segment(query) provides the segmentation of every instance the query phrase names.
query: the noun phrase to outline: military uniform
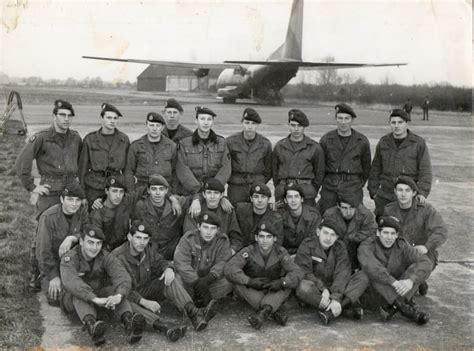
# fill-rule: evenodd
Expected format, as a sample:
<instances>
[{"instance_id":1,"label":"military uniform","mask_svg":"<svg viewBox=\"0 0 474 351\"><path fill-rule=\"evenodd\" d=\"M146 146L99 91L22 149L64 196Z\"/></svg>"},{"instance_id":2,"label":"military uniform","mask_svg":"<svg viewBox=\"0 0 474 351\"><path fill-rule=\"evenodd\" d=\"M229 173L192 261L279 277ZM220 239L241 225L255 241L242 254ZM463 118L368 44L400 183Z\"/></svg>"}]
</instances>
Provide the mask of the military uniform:
<instances>
[{"instance_id":1,"label":"military uniform","mask_svg":"<svg viewBox=\"0 0 474 351\"><path fill-rule=\"evenodd\" d=\"M162 134L174 142L177 143L184 138L192 135L193 131L186 127L181 124L177 127L177 128L172 138L168 137L170 133L166 127L163 129Z\"/></svg>"}]
</instances>

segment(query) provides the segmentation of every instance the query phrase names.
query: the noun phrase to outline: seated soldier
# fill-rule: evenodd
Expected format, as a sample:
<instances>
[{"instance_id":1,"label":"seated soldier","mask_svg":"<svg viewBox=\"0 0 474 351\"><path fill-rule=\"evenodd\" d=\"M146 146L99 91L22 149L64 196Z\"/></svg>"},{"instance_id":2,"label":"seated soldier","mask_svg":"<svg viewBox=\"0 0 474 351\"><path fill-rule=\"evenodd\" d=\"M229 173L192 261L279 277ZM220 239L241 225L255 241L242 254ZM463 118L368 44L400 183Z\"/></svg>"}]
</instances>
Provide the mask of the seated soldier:
<instances>
[{"instance_id":1,"label":"seated soldier","mask_svg":"<svg viewBox=\"0 0 474 351\"><path fill-rule=\"evenodd\" d=\"M294 257L301 243L305 238L315 234L318 226L321 220L321 216L316 208L312 206L304 204L304 194L302 188L298 185L290 184L285 187L284 196L285 207L278 211L283 221L283 230L284 236L282 246L287 249L288 253Z\"/></svg>"},{"instance_id":2,"label":"seated soldier","mask_svg":"<svg viewBox=\"0 0 474 351\"><path fill-rule=\"evenodd\" d=\"M224 271L226 277L233 285L235 294L249 303L257 312L250 315L247 318L251 326L258 330L262 327L263 322L271 315L275 322L283 326L287 323L288 317L286 313L279 308L287 300L291 292L297 285L302 276L301 270L293 261L283 247L276 243L279 228L271 224L262 223L254 237L256 242L244 248L226 263Z\"/></svg>"},{"instance_id":3,"label":"seated soldier","mask_svg":"<svg viewBox=\"0 0 474 351\"><path fill-rule=\"evenodd\" d=\"M133 314L131 306L125 297L129 293L131 286L131 278L119 260L113 255L101 249L105 236L101 229L94 225L90 225L81 232L80 243L61 258L60 270L65 290L61 300L61 305L65 311L69 313L75 311L89 333L96 347L106 342L104 336L107 327L104 322L96 320L96 307L100 307L114 311L115 315L120 318L128 334L129 342L133 344L140 340L146 324L145 318L140 314Z\"/></svg>"},{"instance_id":4,"label":"seated soldier","mask_svg":"<svg viewBox=\"0 0 474 351\"><path fill-rule=\"evenodd\" d=\"M54 205L43 212L39 219L36 237L36 256L38 261L41 274L47 281L47 300L50 305L59 306L59 296L62 291L62 287L59 269L61 256L68 251L79 241L79 236L85 225L89 223L89 218L87 210L87 206L82 205L82 201L86 196L78 183L70 183L65 187L60 196L60 203Z\"/></svg>"},{"instance_id":5,"label":"seated soldier","mask_svg":"<svg viewBox=\"0 0 474 351\"><path fill-rule=\"evenodd\" d=\"M132 278L132 289L127 297L134 312L143 314L148 324L156 330L163 332L170 341L176 341L185 335L186 329L185 325L173 326L164 322L156 315L162 310L158 300L168 299L180 310L186 312L196 330L201 330L206 328L208 311L197 309L189 295L183 287L181 282L175 278L174 268L171 262L164 259L154 248L154 244L150 242L151 232L140 220L134 220L127 236L128 241L112 252L122 263Z\"/></svg>"},{"instance_id":6,"label":"seated soldier","mask_svg":"<svg viewBox=\"0 0 474 351\"><path fill-rule=\"evenodd\" d=\"M418 188L415 182L410 178L406 176L399 176L396 182L394 190L397 200L385 206L383 215L396 217L400 221L401 227L401 236L409 242L416 250L422 254L426 254L431 261L434 269L437 265L438 253L437 249L444 244L447 239L447 228L440 213L430 204L426 202L422 203L417 200ZM428 290L428 286L425 280L419 284L419 293L424 296Z\"/></svg>"},{"instance_id":7,"label":"seated soldier","mask_svg":"<svg viewBox=\"0 0 474 351\"><path fill-rule=\"evenodd\" d=\"M323 220L337 221L342 231L339 233L339 240L343 241L346 246L349 257L351 263L352 271L360 269L360 265L357 258L357 249L360 243L367 238L376 234L377 226L373 213L366 208L363 204L359 202L359 198L353 194L343 194L338 197L336 206L329 208L323 215Z\"/></svg>"},{"instance_id":8,"label":"seated soldier","mask_svg":"<svg viewBox=\"0 0 474 351\"><path fill-rule=\"evenodd\" d=\"M368 282L367 276L358 272L351 277L351 267L345 244L339 240L339 234L342 230L341 223L332 219L323 219L317 230L317 235L306 238L301 244L294 260L302 269L304 273L304 277L296 290L297 297L309 305L318 309L318 315L323 324L327 325L335 318L341 315L343 310L356 319L360 319L363 315L363 310L359 303L359 298L366 289Z\"/></svg>"},{"instance_id":9,"label":"seated soldier","mask_svg":"<svg viewBox=\"0 0 474 351\"><path fill-rule=\"evenodd\" d=\"M235 212L241 232L240 235L235 235L231 233L228 234L231 243L231 247L234 253L247 246L255 242L255 237L259 228L261 223L265 223L273 227L276 232L277 241L280 245L283 241L283 225L282 220L278 212L272 211L269 206L269 200L271 197L271 192L268 186L262 183L255 183L250 190L250 203L245 202L237 203Z\"/></svg>"},{"instance_id":10,"label":"seated soldier","mask_svg":"<svg viewBox=\"0 0 474 351\"><path fill-rule=\"evenodd\" d=\"M383 321L387 321L397 312L421 325L429 322L429 315L419 310L412 301L412 297L418 289L418 285L427 279L431 271L432 264L428 257L419 252L404 239L399 237L401 226L397 218L385 216L379 219L378 228L376 237L369 238L360 244L358 251L358 256L362 269L361 273L367 274L370 281L370 289L366 290L367 297L371 302L376 301L380 294L386 304L379 309Z\"/></svg>"},{"instance_id":11,"label":"seated soldier","mask_svg":"<svg viewBox=\"0 0 474 351\"><path fill-rule=\"evenodd\" d=\"M215 307L217 300L227 296L232 290L232 285L225 279L223 274L224 266L231 256L231 252L229 240L225 234L220 232L221 220L214 212L202 212L198 218L198 229L193 230L185 233L178 243L174 256L174 263L178 279L182 279L185 288L191 296L198 307L206 306L213 311L209 315L209 319L215 316Z\"/></svg>"}]
</instances>

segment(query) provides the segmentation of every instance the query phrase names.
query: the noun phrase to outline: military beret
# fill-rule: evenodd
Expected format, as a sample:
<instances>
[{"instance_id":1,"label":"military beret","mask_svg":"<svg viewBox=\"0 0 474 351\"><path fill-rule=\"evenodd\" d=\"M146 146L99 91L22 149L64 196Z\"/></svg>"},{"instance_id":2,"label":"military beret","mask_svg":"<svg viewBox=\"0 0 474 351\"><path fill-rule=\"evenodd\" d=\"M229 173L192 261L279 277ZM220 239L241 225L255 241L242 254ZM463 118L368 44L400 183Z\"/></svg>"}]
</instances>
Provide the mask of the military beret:
<instances>
[{"instance_id":1,"label":"military beret","mask_svg":"<svg viewBox=\"0 0 474 351\"><path fill-rule=\"evenodd\" d=\"M213 212L208 211L204 211L203 213L202 211L198 217L198 223L205 223L218 226L219 228L221 225L221 219Z\"/></svg>"},{"instance_id":2,"label":"military beret","mask_svg":"<svg viewBox=\"0 0 474 351\"><path fill-rule=\"evenodd\" d=\"M138 219L134 220L133 220L131 224L130 232L132 235L136 233L137 231L143 233L150 235L151 235L151 228L148 227L142 220Z\"/></svg>"},{"instance_id":3,"label":"military beret","mask_svg":"<svg viewBox=\"0 0 474 351\"><path fill-rule=\"evenodd\" d=\"M304 127L308 127L309 125L309 121L305 113L298 109L293 109L288 112L288 120L289 122L294 121L299 123L300 125Z\"/></svg>"},{"instance_id":4,"label":"military beret","mask_svg":"<svg viewBox=\"0 0 474 351\"><path fill-rule=\"evenodd\" d=\"M403 109L397 109L399 108L391 110L390 116L388 117L400 117L406 121L411 121L411 119L410 115L406 113Z\"/></svg>"},{"instance_id":5,"label":"military beret","mask_svg":"<svg viewBox=\"0 0 474 351\"><path fill-rule=\"evenodd\" d=\"M196 118L197 118L199 114L206 114L210 115L214 117L216 117L216 114L210 109L206 107L200 106L196 106L195 109L196 114Z\"/></svg>"},{"instance_id":6,"label":"military beret","mask_svg":"<svg viewBox=\"0 0 474 351\"><path fill-rule=\"evenodd\" d=\"M335 234L339 236L344 232L344 229L341 223L331 217L326 217L328 218L323 218L319 226L319 228L325 227L334 230Z\"/></svg>"},{"instance_id":7,"label":"military beret","mask_svg":"<svg viewBox=\"0 0 474 351\"><path fill-rule=\"evenodd\" d=\"M258 228L257 234L262 231L272 234L274 236L278 236L278 231L277 226L266 223L262 223Z\"/></svg>"},{"instance_id":8,"label":"military beret","mask_svg":"<svg viewBox=\"0 0 474 351\"><path fill-rule=\"evenodd\" d=\"M61 194L62 197L68 196L69 197L77 197L81 199L85 199L85 194L79 183L75 182L68 182L70 183L66 184Z\"/></svg>"},{"instance_id":9,"label":"military beret","mask_svg":"<svg viewBox=\"0 0 474 351\"><path fill-rule=\"evenodd\" d=\"M104 116L105 112L112 112L116 113L119 117L122 117L122 115L120 111L114 106L112 104L106 103L102 103L101 108L101 116Z\"/></svg>"},{"instance_id":10,"label":"military beret","mask_svg":"<svg viewBox=\"0 0 474 351\"><path fill-rule=\"evenodd\" d=\"M284 189L284 196L286 197L288 191L293 190L293 191L297 191L301 196L302 197L304 197L304 193L302 187L294 183L290 183L286 185Z\"/></svg>"},{"instance_id":11,"label":"military beret","mask_svg":"<svg viewBox=\"0 0 474 351\"><path fill-rule=\"evenodd\" d=\"M72 116L75 116L74 110L71 104L68 102L64 100L59 99L55 101L54 104L53 114L56 114L59 108L60 109L67 109L71 111Z\"/></svg>"},{"instance_id":12,"label":"military beret","mask_svg":"<svg viewBox=\"0 0 474 351\"><path fill-rule=\"evenodd\" d=\"M397 177L395 183L395 189L398 184L404 184L410 186L412 190L418 192L418 188L416 183L415 182L411 177L403 175L401 175Z\"/></svg>"},{"instance_id":13,"label":"military beret","mask_svg":"<svg viewBox=\"0 0 474 351\"><path fill-rule=\"evenodd\" d=\"M106 237L101 227L98 226L94 224L89 224L84 227L84 228L81 233L81 237L84 239L86 235L92 238L99 239L105 242L106 238Z\"/></svg>"},{"instance_id":14,"label":"military beret","mask_svg":"<svg viewBox=\"0 0 474 351\"><path fill-rule=\"evenodd\" d=\"M343 202L350 205L354 208L357 208L360 204L360 199L356 194L348 193L338 194L338 198L337 202L340 204L342 202Z\"/></svg>"},{"instance_id":15,"label":"military beret","mask_svg":"<svg viewBox=\"0 0 474 351\"><path fill-rule=\"evenodd\" d=\"M167 100L165 105L164 108L164 109L169 108L174 108L178 110L180 112L184 112L184 110L180 103L175 99L173 98L171 98Z\"/></svg>"},{"instance_id":16,"label":"military beret","mask_svg":"<svg viewBox=\"0 0 474 351\"><path fill-rule=\"evenodd\" d=\"M383 216L379 218L378 224L378 228L380 229L384 227L388 227L392 228L396 230L396 232L400 232L401 228L401 226L400 222L396 217L390 216Z\"/></svg>"},{"instance_id":17,"label":"military beret","mask_svg":"<svg viewBox=\"0 0 474 351\"><path fill-rule=\"evenodd\" d=\"M147 122L155 122L160 123L164 125L165 125L165 121L163 117L163 116L158 113L154 112L149 112L146 118Z\"/></svg>"},{"instance_id":18,"label":"military beret","mask_svg":"<svg viewBox=\"0 0 474 351\"><path fill-rule=\"evenodd\" d=\"M160 185L165 186L169 188L169 184L165 177L159 174L154 174L149 176L148 183L149 186L156 185Z\"/></svg>"},{"instance_id":19,"label":"military beret","mask_svg":"<svg viewBox=\"0 0 474 351\"><path fill-rule=\"evenodd\" d=\"M344 103L340 103L335 106L336 114L342 113L351 115L352 118L356 118L357 117L353 109L348 105Z\"/></svg>"},{"instance_id":20,"label":"military beret","mask_svg":"<svg viewBox=\"0 0 474 351\"><path fill-rule=\"evenodd\" d=\"M259 124L262 122L261 118L258 113L258 112L251 108L246 108L243 113L243 120L253 121L254 122Z\"/></svg>"},{"instance_id":21,"label":"military beret","mask_svg":"<svg viewBox=\"0 0 474 351\"><path fill-rule=\"evenodd\" d=\"M110 176L107 178L106 183L107 187L111 187L118 188L126 189L125 180L123 176L119 175L120 176Z\"/></svg>"},{"instance_id":22,"label":"military beret","mask_svg":"<svg viewBox=\"0 0 474 351\"><path fill-rule=\"evenodd\" d=\"M224 186L220 181L215 178L209 178L205 180L203 186L203 191L207 190L211 190L216 191L223 193L225 191L225 187Z\"/></svg>"},{"instance_id":23,"label":"military beret","mask_svg":"<svg viewBox=\"0 0 474 351\"><path fill-rule=\"evenodd\" d=\"M254 194L259 194L264 195L268 197L271 197L272 195L270 189L266 184L260 183L256 183L252 185L250 192L250 196L252 196Z\"/></svg>"}]
</instances>

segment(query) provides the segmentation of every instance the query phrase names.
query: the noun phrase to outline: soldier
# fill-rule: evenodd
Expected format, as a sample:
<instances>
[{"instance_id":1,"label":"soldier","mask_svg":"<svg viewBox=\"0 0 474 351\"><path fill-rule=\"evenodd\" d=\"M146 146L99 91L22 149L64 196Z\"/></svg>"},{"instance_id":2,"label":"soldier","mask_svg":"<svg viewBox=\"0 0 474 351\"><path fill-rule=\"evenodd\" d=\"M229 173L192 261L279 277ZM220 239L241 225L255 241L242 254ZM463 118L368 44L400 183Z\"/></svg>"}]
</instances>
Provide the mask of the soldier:
<instances>
[{"instance_id":1,"label":"soldier","mask_svg":"<svg viewBox=\"0 0 474 351\"><path fill-rule=\"evenodd\" d=\"M419 325L426 324L429 320L429 315L419 310L412 301L412 297L418 289L418 285L427 279L431 271L432 264L427 256L420 253L405 240L399 237L401 227L399 221L394 217L383 217L379 219L377 235L366 240L359 245L358 256L362 268L361 272L369 276L371 288L366 293L372 303L381 295L386 304L379 309L382 320L387 322L398 311L404 316L414 321Z\"/></svg>"},{"instance_id":2,"label":"soldier","mask_svg":"<svg viewBox=\"0 0 474 351\"><path fill-rule=\"evenodd\" d=\"M411 178L404 176L399 176L395 184L395 193L397 200L385 206L384 213L385 216L392 216L396 218L400 221L401 229L401 236L420 253L428 256L433 265L432 269L436 268L438 257L438 253L437 249L443 245L447 239L447 229L441 214L430 204L426 202L422 204L415 199L418 191L417 185ZM419 293L424 296L429 288L425 280L419 284Z\"/></svg>"},{"instance_id":3,"label":"soldier","mask_svg":"<svg viewBox=\"0 0 474 351\"><path fill-rule=\"evenodd\" d=\"M390 115L390 124L393 132L382 137L377 145L369 176L368 187L370 197L374 200L376 208L374 212L377 217L382 215L385 205L396 200L393 190L395 181L399 175L404 175L409 176L414 179L419 190L417 198L420 203L424 203L430 192L432 179L432 173L431 162L427 146L424 139L410 131L408 128L408 123L410 119L406 112L400 109L394 109Z\"/></svg>"},{"instance_id":4,"label":"soldier","mask_svg":"<svg viewBox=\"0 0 474 351\"><path fill-rule=\"evenodd\" d=\"M107 177L121 175L125 170L126 157L130 142L128 136L117 129L118 118L123 116L116 107L108 103L101 104L101 129L90 133L85 136L81 153L79 160L79 178L85 190L87 199L90 207L96 198L103 196Z\"/></svg>"},{"instance_id":5,"label":"soldier","mask_svg":"<svg viewBox=\"0 0 474 351\"><path fill-rule=\"evenodd\" d=\"M293 109L288 112L288 120L290 131L290 135L282 140L278 141L274 148L272 160L272 174L275 187L275 197L277 201L283 199L285 186L291 183L300 185L303 190L304 198L305 203L314 206L317 195L325 174L325 163L324 152L319 144L304 134L305 128L309 126L309 120L303 112L297 109Z\"/></svg>"},{"instance_id":6,"label":"soldier","mask_svg":"<svg viewBox=\"0 0 474 351\"><path fill-rule=\"evenodd\" d=\"M409 97L403 107L403 109L408 115L411 119L411 111L412 113L413 106L412 102L410 98Z\"/></svg>"},{"instance_id":7,"label":"soldier","mask_svg":"<svg viewBox=\"0 0 474 351\"><path fill-rule=\"evenodd\" d=\"M226 140L229 150L231 158L232 170L227 191L229 199L234 205L238 202L249 202L250 196L249 192L252 184L258 183L265 184L271 179L272 171L272 146L270 141L265 137L257 132L258 127L262 121L258 113L253 108L245 108L242 119L243 131L229 136Z\"/></svg>"},{"instance_id":8,"label":"soldier","mask_svg":"<svg viewBox=\"0 0 474 351\"><path fill-rule=\"evenodd\" d=\"M59 202L60 195L66 184L78 180L78 163L82 142L78 132L71 130L70 125L75 115L73 107L69 102L62 100L56 100L52 112L53 124L50 128L41 131L30 137L27 143L17 158L16 163L16 172L26 189L31 192L39 195L36 204L36 214L38 219L44 210ZM34 180L31 173L33 160L36 160L38 171L41 177L40 184L35 185Z\"/></svg>"},{"instance_id":9,"label":"soldier","mask_svg":"<svg viewBox=\"0 0 474 351\"><path fill-rule=\"evenodd\" d=\"M318 309L318 315L323 324L327 325L335 318L341 315L344 308L355 320L363 317L363 310L359 302L359 298L364 292L368 284L368 279L366 275L358 272L351 277L351 267L345 244L339 240L342 229L339 222L329 219L324 219L317 230L317 235L306 238L300 246L296 255L295 261L302 269L305 274L296 291L297 297L309 305Z\"/></svg>"},{"instance_id":10,"label":"soldier","mask_svg":"<svg viewBox=\"0 0 474 351\"><path fill-rule=\"evenodd\" d=\"M429 120L429 111L430 103L429 96L426 96L423 101L422 105L423 115L423 119L424 121L426 116L426 120Z\"/></svg>"},{"instance_id":11,"label":"soldier","mask_svg":"<svg viewBox=\"0 0 474 351\"><path fill-rule=\"evenodd\" d=\"M175 143L161 133L165 127L165 120L160 114L153 112L147 113L146 124L147 134L132 143L128 153L125 174L127 178L127 188L132 191L135 187L146 186L150 175L156 174L160 174L167 179L168 183L172 184L172 175L176 165L177 149Z\"/></svg>"},{"instance_id":12,"label":"soldier","mask_svg":"<svg viewBox=\"0 0 474 351\"><path fill-rule=\"evenodd\" d=\"M112 254L102 250L102 243L105 237L100 228L91 225L81 232L79 244L62 257L60 266L62 278L66 292L62 297L62 308L69 313L75 311L89 333L96 347L105 343L104 336L107 326L104 322L96 320L96 308L100 307L114 311L116 316L120 318L127 332L131 344L138 342L141 338L146 324L145 318L140 314L133 314L131 306L125 297L131 289L131 278L119 260Z\"/></svg>"},{"instance_id":13,"label":"soldier","mask_svg":"<svg viewBox=\"0 0 474 351\"><path fill-rule=\"evenodd\" d=\"M59 306L59 296L62 291L62 287L59 269L61 256L71 249L79 240L80 233L89 221L87 207L82 205L82 200L85 196L83 191L78 183L71 183L65 187L60 196L60 203L52 206L42 213L39 219L36 236L36 257L38 261L41 274L47 281L47 300L50 305Z\"/></svg>"},{"instance_id":14,"label":"soldier","mask_svg":"<svg viewBox=\"0 0 474 351\"><path fill-rule=\"evenodd\" d=\"M337 223L341 229L338 234L340 239L346 246L353 271L360 269L360 265L357 258L357 250L360 243L369 237L376 235L377 225L374 215L361 203L357 194L342 194L339 198L336 206L332 207L325 212L323 216L323 220L330 220Z\"/></svg>"},{"instance_id":15,"label":"soldier","mask_svg":"<svg viewBox=\"0 0 474 351\"><path fill-rule=\"evenodd\" d=\"M316 234L317 228L321 220L321 217L317 209L311 206L304 204L304 192L301 185L290 184L285 187L284 196L285 207L278 210L283 222L283 230L284 236L282 246L288 251L290 255L295 255L300 245L305 238Z\"/></svg>"},{"instance_id":16,"label":"soldier","mask_svg":"<svg viewBox=\"0 0 474 351\"><path fill-rule=\"evenodd\" d=\"M182 139L179 144L178 158L176 168L176 173L180 183L180 187L179 194L190 195L194 195L202 189L204 180L208 178L215 178L223 184L226 184L231 174L231 164L229 152L224 138L216 134L212 129L216 114L211 110L205 107L198 106L196 109L196 120L197 128L191 136Z\"/></svg>"},{"instance_id":17,"label":"soldier","mask_svg":"<svg viewBox=\"0 0 474 351\"><path fill-rule=\"evenodd\" d=\"M174 142L177 143L182 139L186 137L190 136L194 133L191 130L181 124L180 123L180 119L184 111L184 110L180 103L173 98L171 98L166 101L163 111L166 122L166 126L163 131L162 134L167 137Z\"/></svg>"},{"instance_id":18,"label":"soldier","mask_svg":"<svg viewBox=\"0 0 474 351\"><path fill-rule=\"evenodd\" d=\"M254 237L256 242L244 248L230 260L226 263L224 271L227 279L232 282L235 294L249 303L256 312L247 317L251 326L258 330L262 327L263 322L270 316L280 325L285 326L289 316L279 308L287 300L291 292L297 285L302 276L301 270L291 259L286 250L277 243L277 237L278 229L270 224L262 223Z\"/></svg>"},{"instance_id":19,"label":"soldier","mask_svg":"<svg viewBox=\"0 0 474 351\"><path fill-rule=\"evenodd\" d=\"M257 235L258 229L262 223L266 223L272 227L274 231L279 245L283 244L283 222L281 217L278 212L272 211L269 207L269 200L271 197L271 192L268 186L262 183L255 183L250 190L250 199L251 203L243 202L237 204L235 212L241 231L240 235L238 236L229 235L231 246L233 253L237 252L244 247L248 246L255 242L255 235Z\"/></svg>"},{"instance_id":20,"label":"soldier","mask_svg":"<svg viewBox=\"0 0 474 351\"><path fill-rule=\"evenodd\" d=\"M352 123L357 116L351 107L343 103L335 105L335 117L337 129L326 133L320 140L320 144L325 154L325 174L321 191L321 198L319 201L320 213L323 214L327 209L336 205L338 195L345 193L351 193L356 195L362 203L363 193L362 189L368 179L371 163L371 154L369 141L366 137L352 128Z\"/></svg>"}]
</instances>

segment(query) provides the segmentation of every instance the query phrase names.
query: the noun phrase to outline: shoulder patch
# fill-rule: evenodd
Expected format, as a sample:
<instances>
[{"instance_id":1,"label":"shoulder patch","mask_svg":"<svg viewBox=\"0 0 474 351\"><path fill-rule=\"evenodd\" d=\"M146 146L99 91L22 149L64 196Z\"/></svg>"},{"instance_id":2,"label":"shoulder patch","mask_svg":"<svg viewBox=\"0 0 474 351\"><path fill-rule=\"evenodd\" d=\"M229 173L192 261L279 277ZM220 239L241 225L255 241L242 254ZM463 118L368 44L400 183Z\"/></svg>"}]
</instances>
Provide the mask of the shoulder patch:
<instances>
[{"instance_id":1,"label":"shoulder patch","mask_svg":"<svg viewBox=\"0 0 474 351\"><path fill-rule=\"evenodd\" d=\"M248 252L243 252L242 255L243 258L247 259L249 256Z\"/></svg>"},{"instance_id":2,"label":"shoulder patch","mask_svg":"<svg viewBox=\"0 0 474 351\"><path fill-rule=\"evenodd\" d=\"M32 135L29 139L29 142L34 142L36 139L36 135Z\"/></svg>"}]
</instances>

